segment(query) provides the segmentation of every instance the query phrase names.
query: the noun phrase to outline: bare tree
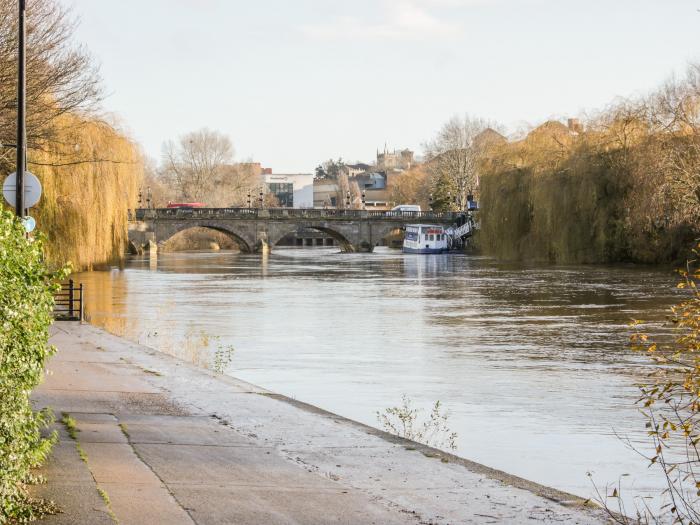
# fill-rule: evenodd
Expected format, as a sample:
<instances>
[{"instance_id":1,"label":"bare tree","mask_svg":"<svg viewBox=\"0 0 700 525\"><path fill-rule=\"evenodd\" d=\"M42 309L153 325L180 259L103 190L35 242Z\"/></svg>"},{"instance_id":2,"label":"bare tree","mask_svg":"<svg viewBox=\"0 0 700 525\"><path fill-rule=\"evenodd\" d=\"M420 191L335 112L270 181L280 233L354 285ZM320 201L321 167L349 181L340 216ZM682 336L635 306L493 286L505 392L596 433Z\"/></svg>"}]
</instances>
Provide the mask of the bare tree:
<instances>
[{"instance_id":1,"label":"bare tree","mask_svg":"<svg viewBox=\"0 0 700 525\"><path fill-rule=\"evenodd\" d=\"M700 62L688 66L685 78L680 80L672 79L653 95L648 103L650 110L649 119L663 138L661 150L662 169L665 174L663 187L659 189L672 196L674 201L669 213L673 213L672 221L686 221L697 224L700 220Z\"/></svg>"},{"instance_id":2,"label":"bare tree","mask_svg":"<svg viewBox=\"0 0 700 525\"><path fill-rule=\"evenodd\" d=\"M101 97L101 88L98 69L85 49L72 43L71 39L77 22L68 10L55 0L29 0L27 11L27 69L32 72L27 78L27 140L29 149L46 149L49 143L61 140L58 133L62 127L79 124L79 119L60 119L66 113L93 113ZM0 142L14 143L16 134L17 22L17 0L0 0L0 103Z\"/></svg>"},{"instance_id":3,"label":"bare tree","mask_svg":"<svg viewBox=\"0 0 700 525\"><path fill-rule=\"evenodd\" d=\"M438 189L446 189L455 200L459 209L464 209L467 204L467 196L474 193L478 185L478 169L481 150L479 145L478 136L489 127L489 123L482 119L464 115L463 117L455 116L445 123L434 139L425 145L425 152L427 160L427 166L433 177L434 185L443 187Z\"/></svg>"},{"instance_id":4,"label":"bare tree","mask_svg":"<svg viewBox=\"0 0 700 525\"><path fill-rule=\"evenodd\" d=\"M224 167L221 178L217 181L215 194L210 196L211 204L217 206L225 206L242 207L247 206L248 197L248 193L251 192L251 200L255 199L255 193L258 192L262 181L260 175L260 171L255 169L255 164L251 162L243 162ZM280 205L276 198L265 205L269 207L274 207ZM267 193L265 199L269 195L274 198L274 195Z\"/></svg>"},{"instance_id":5,"label":"bare tree","mask_svg":"<svg viewBox=\"0 0 700 525\"><path fill-rule=\"evenodd\" d=\"M176 142L170 140L163 145L163 161L162 170L163 174L177 190L180 198L190 201L199 201L211 196L216 187L222 180L232 161L234 153L233 146L229 138L219 132L204 128L184 135Z\"/></svg>"}]
</instances>

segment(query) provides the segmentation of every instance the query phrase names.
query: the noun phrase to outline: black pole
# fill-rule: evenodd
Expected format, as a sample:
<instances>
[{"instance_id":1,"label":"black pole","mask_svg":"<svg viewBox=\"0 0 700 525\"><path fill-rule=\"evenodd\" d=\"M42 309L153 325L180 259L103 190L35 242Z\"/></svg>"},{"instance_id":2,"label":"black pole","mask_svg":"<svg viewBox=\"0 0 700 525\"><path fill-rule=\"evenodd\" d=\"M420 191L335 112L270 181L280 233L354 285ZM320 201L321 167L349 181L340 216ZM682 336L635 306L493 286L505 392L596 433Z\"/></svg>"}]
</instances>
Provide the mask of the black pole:
<instances>
[{"instance_id":1,"label":"black pole","mask_svg":"<svg viewBox=\"0 0 700 525\"><path fill-rule=\"evenodd\" d=\"M16 215L23 218L25 214L24 195L24 176L26 169L26 142L25 144L26 132L25 114L26 108L26 60L25 53L26 23L25 19L26 5L26 0L19 0L18 37L18 79L17 102L17 138L16 185Z\"/></svg>"}]
</instances>

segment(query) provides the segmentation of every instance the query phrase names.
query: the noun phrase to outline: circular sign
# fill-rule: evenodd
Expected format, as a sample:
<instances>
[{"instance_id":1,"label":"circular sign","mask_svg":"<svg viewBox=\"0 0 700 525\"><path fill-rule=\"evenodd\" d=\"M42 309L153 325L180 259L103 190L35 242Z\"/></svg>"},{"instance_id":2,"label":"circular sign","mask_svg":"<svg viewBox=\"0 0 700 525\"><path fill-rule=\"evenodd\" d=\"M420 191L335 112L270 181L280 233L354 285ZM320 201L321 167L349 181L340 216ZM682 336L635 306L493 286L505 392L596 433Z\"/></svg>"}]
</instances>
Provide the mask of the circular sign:
<instances>
[{"instance_id":1,"label":"circular sign","mask_svg":"<svg viewBox=\"0 0 700 525\"><path fill-rule=\"evenodd\" d=\"M33 217L29 216L25 216L22 220L23 225L27 233L31 233L36 227L36 221Z\"/></svg>"},{"instance_id":2,"label":"circular sign","mask_svg":"<svg viewBox=\"0 0 700 525\"><path fill-rule=\"evenodd\" d=\"M41 196L42 190L41 184L38 178L29 171L25 171L24 181L24 204L25 208L29 208L37 204ZM16 177L16 172L12 172L5 180L3 186L3 194L6 201L13 207L16 205L16 188L17 184Z\"/></svg>"}]
</instances>

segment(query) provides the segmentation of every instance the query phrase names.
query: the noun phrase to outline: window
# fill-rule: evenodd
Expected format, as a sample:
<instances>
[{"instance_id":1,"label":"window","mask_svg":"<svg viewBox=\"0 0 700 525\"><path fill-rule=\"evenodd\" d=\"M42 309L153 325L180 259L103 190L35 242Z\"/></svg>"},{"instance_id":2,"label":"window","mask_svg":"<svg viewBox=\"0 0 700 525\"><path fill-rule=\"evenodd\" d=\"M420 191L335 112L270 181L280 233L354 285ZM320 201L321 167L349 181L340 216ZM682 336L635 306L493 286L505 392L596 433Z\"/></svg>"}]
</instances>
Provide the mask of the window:
<instances>
[{"instance_id":1,"label":"window","mask_svg":"<svg viewBox=\"0 0 700 525\"><path fill-rule=\"evenodd\" d=\"M284 207L293 208L293 183L268 183L267 185L269 190L277 199L279 203L279 206Z\"/></svg>"}]
</instances>

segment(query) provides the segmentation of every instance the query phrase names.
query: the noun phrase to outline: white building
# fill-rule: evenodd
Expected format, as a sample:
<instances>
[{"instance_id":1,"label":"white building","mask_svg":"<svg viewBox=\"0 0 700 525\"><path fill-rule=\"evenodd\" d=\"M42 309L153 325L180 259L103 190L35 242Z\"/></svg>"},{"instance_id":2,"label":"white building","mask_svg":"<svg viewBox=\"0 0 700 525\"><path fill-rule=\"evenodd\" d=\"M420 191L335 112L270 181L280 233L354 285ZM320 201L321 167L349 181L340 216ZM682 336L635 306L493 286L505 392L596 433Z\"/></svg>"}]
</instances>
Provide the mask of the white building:
<instances>
[{"instance_id":1,"label":"white building","mask_svg":"<svg viewBox=\"0 0 700 525\"><path fill-rule=\"evenodd\" d=\"M262 175L264 183L268 192L275 195L281 207L306 208L313 208L314 204L314 188L313 184L314 174L286 174L264 173Z\"/></svg>"}]
</instances>

